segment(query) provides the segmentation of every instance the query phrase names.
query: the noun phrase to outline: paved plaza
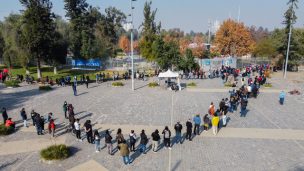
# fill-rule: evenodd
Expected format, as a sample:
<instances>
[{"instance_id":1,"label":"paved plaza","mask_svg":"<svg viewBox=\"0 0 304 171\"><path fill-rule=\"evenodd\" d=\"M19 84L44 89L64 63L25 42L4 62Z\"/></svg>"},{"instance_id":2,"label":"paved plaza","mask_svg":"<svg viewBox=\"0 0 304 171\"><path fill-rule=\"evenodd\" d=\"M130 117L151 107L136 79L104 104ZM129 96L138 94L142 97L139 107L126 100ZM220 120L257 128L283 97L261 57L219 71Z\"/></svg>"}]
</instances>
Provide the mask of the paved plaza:
<instances>
[{"instance_id":1,"label":"paved plaza","mask_svg":"<svg viewBox=\"0 0 304 171\"><path fill-rule=\"evenodd\" d=\"M228 113L228 124L226 128L220 128L218 136L213 136L212 129L195 137L192 142L186 141L182 144L173 144L172 150L162 148L157 154L150 151L146 154L131 153L130 157L134 160L131 165L125 166L118 151L112 156L108 155L105 146L100 153L95 153L94 145L88 144L83 133L83 142L76 141L76 137L68 133L64 133L63 127L68 121L64 119L62 108L64 100L73 104L75 108L76 118L80 118L81 125L88 119L92 120L94 129L98 129L102 133L108 128L112 136L116 137L116 130L121 127L125 138L133 128L139 137L141 129L145 129L149 139L148 148L151 144L151 133L156 129L163 130L164 126L169 126L174 137L173 125L179 120L183 125L183 132L185 132L185 122L196 114L205 115L212 100L217 107L220 100L229 96L229 88L224 87L220 79L194 80L182 80L183 83L196 82L198 87L192 88L187 88L179 92L169 91L162 87L150 88L146 85L157 78L151 78L147 81L136 81L136 91L131 92L131 80L124 81L125 87L111 87L111 81L99 84L91 83L88 90L84 85L78 87L78 97L73 97L72 87L55 87L51 92L40 92L36 85L29 85L23 84L22 87L11 89L0 86L0 107L5 106L8 110L8 115L15 121L21 121L19 112L23 106L29 116L32 109L41 114L54 113L58 130L56 138L51 138L48 134L38 137L34 127L22 128L22 122L17 123L19 128L17 132L8 136L0 137L0 170L27 170L31 171L48 170L54 170L58 171L65 170L75 171L82 170L107 170L111 171L122 170L184 171L189 170L266 170L281 170L300 171L304 170L304 80L304 72L300 73L289 73L287 81L282 79L282 73L274 73L269 81L274 86L270 88L261 88L260 94L257 99L249 99L247 116L240 118L239 111L232 113ZM39 154L39 150L50 145L64 143L72 147L73 155L66 160L49 163L41 161ZM297 96L287 94L285 103L282 107L278 102L278 97L281 90L289 91L298 88L302 94ZM104 145L103 137L100 145Z\"/></svg>"}]
</instances>

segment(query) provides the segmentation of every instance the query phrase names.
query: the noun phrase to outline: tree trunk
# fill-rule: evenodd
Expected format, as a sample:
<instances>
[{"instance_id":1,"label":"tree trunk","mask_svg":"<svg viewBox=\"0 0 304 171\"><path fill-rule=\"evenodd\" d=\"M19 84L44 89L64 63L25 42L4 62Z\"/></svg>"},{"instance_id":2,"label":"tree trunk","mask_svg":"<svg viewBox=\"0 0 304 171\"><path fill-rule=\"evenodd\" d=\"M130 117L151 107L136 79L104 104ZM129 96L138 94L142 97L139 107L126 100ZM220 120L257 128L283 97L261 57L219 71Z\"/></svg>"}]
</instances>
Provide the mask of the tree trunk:
<instances>
[{"instance_id":1,"label":"tree trunk","mask_svg":"<svg viewBox=\"0 0 304 171\"><path fill-rule=\"evenodd\" d=\"M40 79L42 78L41 67L40 62L40 58L37 58L37 78Z\"/></svg>"},{"instance_id":2,"label":"tree trunk","mask_svg":"<svg viewBox=\"0 0 304 171\"><path fill-rule=\"evenodd\" d=\"M57 68L58 67L54 66L54 75L57 75Z\"/></svg>"}]
</instances>

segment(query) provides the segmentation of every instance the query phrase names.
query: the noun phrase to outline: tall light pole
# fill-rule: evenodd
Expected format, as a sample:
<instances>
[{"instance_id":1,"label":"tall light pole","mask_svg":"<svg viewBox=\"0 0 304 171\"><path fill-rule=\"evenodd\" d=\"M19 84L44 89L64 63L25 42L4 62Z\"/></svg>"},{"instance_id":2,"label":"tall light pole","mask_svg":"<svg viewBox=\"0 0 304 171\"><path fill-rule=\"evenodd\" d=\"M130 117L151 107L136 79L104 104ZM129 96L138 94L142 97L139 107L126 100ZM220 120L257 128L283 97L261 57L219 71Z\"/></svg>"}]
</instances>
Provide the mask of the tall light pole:
<instances>
[{"instance_id":1,"label":"tall light pole","mask_svg":"<svg viewBox=\"0 0 304 171\"><path fill-rule=\"evenodd\" d=\"M130 13L131 19L131 58L132 74L131 78L132 80L132 91L134 91L135 90L134 85L134 54L133 50L134 52L133 45L133 31L134 27L133 22L133 10L134 8L132 2L137 0L130 0L131 8L131 15Z\"/></svg>"},{"instance_id":2,"label":"tall light pole","mask_svg":"<svg viewBox=\"0 0 304 171\"><path fill-rule=\"evenodd\" d=\"M288 45L286 55L285 65L284 72L284 79L286 79L287 73L287 69L289 54L290 44L292 31L293 15L293 11L294 1L292 1L292 5L291 10L292 8L291 13L292 13L291 16L290 24L289 28L288 39Z\"/></svg>"}]
</instances>

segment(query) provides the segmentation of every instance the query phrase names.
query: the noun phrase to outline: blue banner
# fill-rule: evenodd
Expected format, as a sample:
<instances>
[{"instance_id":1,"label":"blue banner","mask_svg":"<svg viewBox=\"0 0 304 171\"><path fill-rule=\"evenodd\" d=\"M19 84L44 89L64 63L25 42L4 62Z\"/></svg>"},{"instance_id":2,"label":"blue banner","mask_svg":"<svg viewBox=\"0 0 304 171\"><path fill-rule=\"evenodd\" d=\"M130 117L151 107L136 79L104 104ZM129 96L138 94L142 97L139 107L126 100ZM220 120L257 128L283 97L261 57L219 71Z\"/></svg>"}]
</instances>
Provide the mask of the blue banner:
<instances>
[{"instance_id":1,"label":"blue banner","mask_svg":"<svg viewBox=\"0 0 304 171\"><path fill-rule=\"evenodd\" d=\"M76 60L72 60L72 66L75 67L84 67L82 68L87 67L92 68L92 67L96 68L100 68L101 67L101 63L100 59L91 59L87 60L77 59Z\"/></svg>"}]
</instances>

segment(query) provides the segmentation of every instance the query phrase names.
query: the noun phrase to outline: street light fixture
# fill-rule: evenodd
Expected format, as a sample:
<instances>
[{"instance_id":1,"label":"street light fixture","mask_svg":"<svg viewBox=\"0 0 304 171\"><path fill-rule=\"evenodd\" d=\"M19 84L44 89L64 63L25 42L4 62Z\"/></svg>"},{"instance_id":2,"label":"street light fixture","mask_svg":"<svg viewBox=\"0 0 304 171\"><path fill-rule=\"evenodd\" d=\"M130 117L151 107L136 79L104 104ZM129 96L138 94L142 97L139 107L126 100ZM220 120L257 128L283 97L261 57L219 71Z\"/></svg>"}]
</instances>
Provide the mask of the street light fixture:
<instances>
[{"instance_id":1,"label":"street light fixture","mask_svg":"<svg viewBox=\"0 0 304 171\"><path fill-rule=\"evenodd\" d=\"M134 29L133 20L133 11L135 8L133 6L132 2L137 0L130 0L131 8L131 14L128 16L131 16L131 56L132 74L131 78L132 80L132 91L136 90L134 88L134 54L133 50L134 52L133 47L133 27Z\"/></svg>"}]
</instances>

